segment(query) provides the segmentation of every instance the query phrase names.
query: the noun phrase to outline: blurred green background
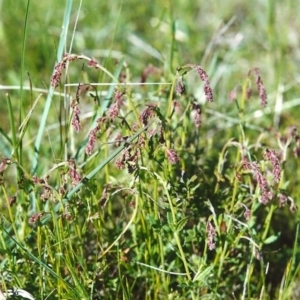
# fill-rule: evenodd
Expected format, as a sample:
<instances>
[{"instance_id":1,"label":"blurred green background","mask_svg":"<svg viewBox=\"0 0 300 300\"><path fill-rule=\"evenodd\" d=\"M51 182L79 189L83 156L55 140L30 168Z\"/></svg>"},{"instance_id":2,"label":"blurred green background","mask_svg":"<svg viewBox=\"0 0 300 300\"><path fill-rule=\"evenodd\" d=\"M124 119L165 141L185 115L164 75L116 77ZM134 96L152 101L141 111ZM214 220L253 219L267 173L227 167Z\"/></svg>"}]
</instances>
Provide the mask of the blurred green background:
<instances>
[{"instance_id":1,"label":"blurred green background","mask_svg":"<svg viewBox=\"0 0 300 300\"><path fill-rule=\"evenodd\" d=\"M260 67L268 93L270 105L275 104L279 92L288 101L295 99L295 86L299 83L298 67L300 58L299 37L300 20L296 15L300 8L298 1L233 1L154 1L105 1L96 0L82 2L72 48L72 53L80 53L92 56L113 71L116 60L124 55L134 78L139 78L146 67L150 64L175 72L176 67L188 63L198 63L210 72L214 86L218 85L217 94L219 103L227 102L227 93L236 85L240 84L252 67ZM56 0L48 2L34 0L30 2L26 43L25 66L35 87L48 87L56 57L56 51L61 31L65 2ZM0 3L0 85L16 85L20 84L21 55L24 25L27 2L3 0ZM80 2L74 0L67 44L69 48L76 20ZM27 78L27 74L22 74Z\"/></svg>"},{"instance_id":2,"label":"blurred green background","mask_svg":"<svg viewBox=\"0 0 300 300\"><path fill-rule=\"evenodd\" d=\"M293 108L298 106L300 102L297 92L299 81L300 40L299 35L300 21L296 14L300 9L300 3L296 1L254 1L250 2L232 1L165 1L108 1L83 1L73 1L72 13L68 32L66 52L76 53L92 56L113 73L119 58L124 55L131 75L130 81L140 81L143 72L149 65L153 65L161 70L166 80L171 80L169 76L175 74L177 67L189 63L200 64L208 72L215 95L215 109L231 117L232 108L228 102L228 94L233 88L238 87L244 82L250 69L256 67L260 68L262 77L268 93L268 106L264 113L252 109L249 122L265 126L274 126L275 130L297 124L299 116L298 110ZM29 86L29 77L34 88L48 88L53 68L56 62L56 55L66 2L56 0L49 2L31 0L29 7L25 54L24 86ZM27 1L17 1L1 0L0 5L0 85L20 86L22 47ZM4 131L9 130L7 119L7 107L3 104L0 108L1 126ZM37 94L31 97L27 91L23 97L24 111L28 113ZM20 96L18 91L10 91L10 97L17 113ZM38 105L33 118L37 123L44 106ZM6 90L1 89L0 94L0 102L4 103ZM195 98L200 98L201 88L197 88L194 92ZM110 80L93 76L90 81ZM77 83L80 67L77 63L76 68ZM57 100L55 110L59 111L59 105ZM257 103L247 105L257 107Z\"/></svg>"},{"instance_id":3,"label":"blurred green background","mask_svg":"<svg viewBox=\"0 0 300 300\"><path fill-rule=\"evenodd\" d=\"M283 84L294 82L299 60L299 37L298 32L300 20L294 15L300 8L299 1L256 1L250 2L232 1L228 2L220 1L137 1L133 0L104 2L99 0L83 1L76 30L72 52L90 55L102 60L109 56L116 58L125 55L132 69L139 72L150 63L160 66L169 58L172 45L177 50L172 69L185 63L202 63L205 68L211 63L212 56L216 58L219 66L225 66L227 70L218 70L224 75L221 80L225 82L234 76L236 78L246 74L250 68L257 66L261 68L269 88L275 89L280 79ZM26 48L26 69L31 75L36 85L48 84L52 71L64 13L64 1L55 0L50 2L32 0L30 4ZM27 1L14 1L2 0L0 14L0 39L1 51L0 55L1 83L14 84L19 82L22 42ZM80 2L74 0L68 38L69 46ZM173 28L176 42L172 44L172 32Z\"/></svg>"}]
</instances>

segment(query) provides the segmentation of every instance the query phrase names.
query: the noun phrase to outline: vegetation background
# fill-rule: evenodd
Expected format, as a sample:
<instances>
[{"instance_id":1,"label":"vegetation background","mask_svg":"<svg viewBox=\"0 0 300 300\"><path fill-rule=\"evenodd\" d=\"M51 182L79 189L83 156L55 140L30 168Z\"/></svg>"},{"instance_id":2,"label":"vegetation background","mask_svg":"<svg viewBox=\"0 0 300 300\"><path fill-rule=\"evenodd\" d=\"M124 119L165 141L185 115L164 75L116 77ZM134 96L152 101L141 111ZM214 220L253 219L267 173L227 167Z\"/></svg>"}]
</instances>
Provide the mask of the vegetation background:
<instances>
[{"instance_id":1,"label":"vegetation background","mask_svg":"<svg viewBox=\"0 0 300 300\"><path fill-rule=\"evenodd\" d=\"M1 169L1 284L4 295L15 289L23 289L40 299L298 299L300 293L298 231L299 213L294 207L299 204L299 158L293 154L299 149L299 136L291 134L291 128L299 128L299 105L300 19L296 16L300 9L300 1L201 1L99 1L18 1L0 0L0 159L10 158L13 163ZM106 71L88 69L88 62L70 62L53 97L48 115L44 115L50 81L62 38L62 24L67 30L64 51L93 58L106 70L127 82L146 82L150 85L129 87L125 92L128 107L123 108L122 118L99 133L96 151L90 158L84 151L87 135L94 126L94 122L111 104L104 96L109 94L109 87L101 86L81 96L82 129L77 135L71 127L72 113L68 93L74 98L79 82L112 83L112 79ZM148 103L159 106L155 124L163 124L165 144L149 138L144 149L141 145L138 167L133 173L118 169L113 162L105 162L116 149L106 143L117 129L124 135L134 135L132 127ZM249 174L241 171L242 151L246 151L250 161L256 161L267 174L264 152L267 147L279 154L282 171L280 183L273 186L276 195L289 195L290 205L281 208L276 199L266 205L261 204L259 187ZM196 72L182 73L179 68L187 64L200 65L207 72L214 95L214 103L206 103L202 83ZM65 202L65 195L73 190L70 158L74 158L80 174L85 176L104 163L104 167ZM258 67L269 100L265 109L260 106L259 94L255 90L250 100L246 99L245 88L255 89L255 81L248 72ZM197 128L189 111L193 102L201 106L201 127ZM186 95L177 95L171 88L184 74ZM163 155L168 148L174 148L179 158L178 164L171 165ZM182 103L180 114L171 113L170 104L174 99ZM44 129L37 158L35 150L39 127ZM247 221L243 215L243 204L251 210L251 220ZM47 187L49 201L40 199ZM209 251L211 233L216 248ZM239 183L236 179L240 170L245 180ZM28 224L40 212L37 224ZM125 130L121 119L129 124L131 129ZM213 224L215 232L209 231L209 224ZM68 83L76 83L75 87L64 85ZM117 71L121 60L122 71Z\"/></svg>"}]
</instances>

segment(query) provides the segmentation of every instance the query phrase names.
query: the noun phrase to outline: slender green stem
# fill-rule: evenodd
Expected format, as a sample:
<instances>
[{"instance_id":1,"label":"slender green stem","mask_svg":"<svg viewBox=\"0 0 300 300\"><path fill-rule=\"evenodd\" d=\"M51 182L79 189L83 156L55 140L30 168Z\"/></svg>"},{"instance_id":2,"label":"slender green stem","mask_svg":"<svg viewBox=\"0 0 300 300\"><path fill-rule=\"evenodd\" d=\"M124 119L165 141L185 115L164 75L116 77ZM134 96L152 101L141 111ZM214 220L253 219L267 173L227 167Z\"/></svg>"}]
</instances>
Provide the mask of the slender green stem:
<instances>
[{"instance_id":1,"label":"slender green stem","mask_svg":"<svg viewBox=\"0 0 300 300\"><path fill-rule=\"evenodd\" d=\"M17 140L15 124L14 119L13 108L11 102L10 96L7 92L6 97L8 110L9 116L10 126L12 134L12 139L13 153L16 157L16 158L19 162L19 157L17 149L16 150L17 144Z\"/></svg>"}]
</instances>

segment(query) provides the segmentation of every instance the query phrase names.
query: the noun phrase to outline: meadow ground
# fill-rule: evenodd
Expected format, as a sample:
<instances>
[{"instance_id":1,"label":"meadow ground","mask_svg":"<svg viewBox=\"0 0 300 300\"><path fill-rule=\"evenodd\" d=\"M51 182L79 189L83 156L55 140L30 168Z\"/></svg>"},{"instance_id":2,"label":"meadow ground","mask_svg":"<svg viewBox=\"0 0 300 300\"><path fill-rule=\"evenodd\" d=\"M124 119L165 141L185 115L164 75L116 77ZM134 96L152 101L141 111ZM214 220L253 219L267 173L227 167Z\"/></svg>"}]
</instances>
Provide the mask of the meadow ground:
<instances>
[{"instance_id":1,"label":"meadow ground","mask_svg":"<svg viewBox=\"0 0 300 300\"><path fill-rule=\"evenodd\" d=\"M243 1L110 1L23 1L15 2L0 0L0 205L1 209L0 236L1 299L227 299L300 299L299 257L299 157L300 151L299 120L299 105L300 19L296 17L300 7L299 1Z\"/></svg>"}]
</instances>

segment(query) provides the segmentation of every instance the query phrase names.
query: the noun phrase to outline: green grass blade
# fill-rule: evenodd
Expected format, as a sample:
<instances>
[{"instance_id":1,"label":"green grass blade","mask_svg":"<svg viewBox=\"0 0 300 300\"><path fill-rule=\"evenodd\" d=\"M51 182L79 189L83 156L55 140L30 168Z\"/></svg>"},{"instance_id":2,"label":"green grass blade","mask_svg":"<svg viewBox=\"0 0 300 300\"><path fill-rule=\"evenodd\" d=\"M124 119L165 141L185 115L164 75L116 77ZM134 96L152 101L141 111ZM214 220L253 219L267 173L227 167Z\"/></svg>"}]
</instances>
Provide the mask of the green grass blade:
<instances>
[{"instance_id":1,"label":"green grass blade","mask_svg":"<svg viewBox=\"0 0 300 300\"><path fill-rule=\"evenodd\" d=\"M25 56L26 40L27 32L28 16L29 12L30 0L28 0L27 4L26 11L24 26L23 37L22 47L21 66L20 85L20 93L19 112L19 124L21 124L23 116L23 87L24 75L25 67L24 69L25 63ZM20 140L19 149L19 161L22 165L22 140ZM17 151L16 147L15 149L16 144L14 146L14 151L18 152Z\"/></svg>"},{"instance_id":2,"label":"green grass blade","mask_svg":"<svg viewBox=\"0 0 300 300\"><path fill-rule=\"evenodd\" d=\"M37 170L38 163L38 159L40 147L42 141L42 137L45 129L46 122L49 112L52 101L52 98L54 91L53 87L50 84L49 92L46 101L38 132L36 140L34 146L34 154L32 168L32 174L35 174ZM63 27L59 43L57 54L57 61L60 61L62 58L66 43L67 34L70 17L72 5L72 0L67 0L64 17L63 23Z\"/></svg>"},{"instance_id":3,"label":"green grass blade","mask_svg":"<svg viewBox=\"0 0 300 300\"><path fill-rule=\"evenodd\" d=\"M13 240L15 244L21 248L27 255L42 267L46 270L53 276L57 279L63 282L75 295L80 296L76 290L71 286L61 277L56 273L49 267L35 256L31 253L24 247L19 243L11 236L9 234L3 226L1 226L4 232Z\"/></svg>"},{"instance_id":4,"label":"green grass blade","mask_svg":"<svg viewBox=\"0 0 300 300\"><path fill-rule=\"evenodd\" d=\"M13 148L13 152L12 154L16 151L16 156L18 159L18 154L16 150L17 141L17 137L16 134L14 118L13 109L11 102L11 100L9 95L7 92L6 97L8 110L9 116L10 126L12 134L12 140L11 138Z\"/></svg>"}]
</instances>

